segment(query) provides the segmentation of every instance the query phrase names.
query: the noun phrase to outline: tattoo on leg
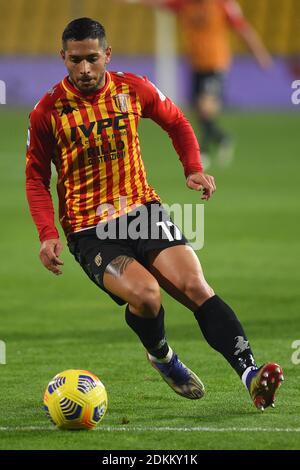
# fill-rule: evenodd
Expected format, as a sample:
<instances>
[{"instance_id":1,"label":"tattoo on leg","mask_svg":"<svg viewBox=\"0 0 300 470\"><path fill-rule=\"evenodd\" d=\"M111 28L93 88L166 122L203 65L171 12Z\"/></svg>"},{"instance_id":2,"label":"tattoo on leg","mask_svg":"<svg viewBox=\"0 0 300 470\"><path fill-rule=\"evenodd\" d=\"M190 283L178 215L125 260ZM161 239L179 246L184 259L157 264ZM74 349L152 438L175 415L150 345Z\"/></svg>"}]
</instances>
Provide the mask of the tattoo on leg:
<instances>
[{"instance_id":1,"label":"tattoo on leg","mask_svg":"<svg viewBox=\"0 0 300 470\"><path fill-rule=\"evenodd\" d=\"M125 271L128 265L132 263L134 260L134 258L129 257L125 255L122 255L117 257L106 267L105 271L115 277L120 277Z\"/></svg>"}]
</instances>

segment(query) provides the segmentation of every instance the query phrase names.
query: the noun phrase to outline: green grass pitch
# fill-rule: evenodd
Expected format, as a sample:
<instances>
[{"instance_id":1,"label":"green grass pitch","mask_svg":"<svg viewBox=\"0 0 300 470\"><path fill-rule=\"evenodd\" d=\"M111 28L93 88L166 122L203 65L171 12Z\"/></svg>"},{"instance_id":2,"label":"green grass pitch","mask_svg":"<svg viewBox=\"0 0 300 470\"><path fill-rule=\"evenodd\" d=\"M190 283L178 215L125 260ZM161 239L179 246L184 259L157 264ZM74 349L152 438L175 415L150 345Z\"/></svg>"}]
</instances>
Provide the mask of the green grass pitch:
<instances>
[{"instance_id":1,"label":"green grass pitch","mask_svg":"<svg viewBox=\"0 0 300 470\"><path fill-rule=\"evenodd\" d=\"M189 401L175 395L146 361L143 349L124 322L124 309L119 307L92 284L65 248L63 255L65 263L63 276L57 278L44 269L38 259L39 244L35 228L30 218L24 193L24 172L27 112L1 108L0 124L1 128L0 168L1 245L0 282L1 295L0 337L7 345L7 364L0 367L0 449L300 449L300 415L299 386L300 366L292 363L292 342L300 338L299 297L299 174L300 170L299 117L295 114L227 114L222 120L237 138L237 156L232 167L222 170L214 164L209 172L215 175L218 189L211 201L205 204L205 247L198 253L207 278L218 294L231 304L244 325L259 364L269 360L278 362L283 366L286 380L278 394L276 410L268 409L262 414L255 409L245 389L234 372L217 353L209 348L197 327L192 313L163 293L168 340L183 361L198 373L206 385L207 395L200 401ZM57 373L67 368L81 368L89 370L100 376L106 386L109 398L109 411L97 431L73 433L54 430L41 409L43 391L50 379ZM199 202L199 194L187 189L180 164L167 136L153 123L144 121L140 130L143 152L149 179L165 202Z\"/></svg>"}]
</instances>

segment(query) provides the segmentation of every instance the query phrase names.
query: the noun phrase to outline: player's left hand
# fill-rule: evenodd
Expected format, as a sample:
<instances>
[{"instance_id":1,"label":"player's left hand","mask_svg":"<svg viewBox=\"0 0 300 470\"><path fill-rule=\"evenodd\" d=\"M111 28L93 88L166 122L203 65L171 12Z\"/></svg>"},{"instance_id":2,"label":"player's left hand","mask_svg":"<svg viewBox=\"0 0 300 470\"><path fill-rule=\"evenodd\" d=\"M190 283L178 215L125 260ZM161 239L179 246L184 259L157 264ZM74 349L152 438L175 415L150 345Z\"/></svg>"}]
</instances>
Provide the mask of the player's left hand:
<instances>
[{"instance_id":1,"label":"player's left hand","mask_svg":"<svg viewBox=\"0 0 300 470\"><path fill-rule=\"evenodd\" d=\"M188 176L186 182L187 186L191 189L198 191L204 190L203 191L202 200L208 200L216 190L216 186L215 181L213 176L209 175L199 172L195 173L193 173Z\"/></svg>"}]
</instances>

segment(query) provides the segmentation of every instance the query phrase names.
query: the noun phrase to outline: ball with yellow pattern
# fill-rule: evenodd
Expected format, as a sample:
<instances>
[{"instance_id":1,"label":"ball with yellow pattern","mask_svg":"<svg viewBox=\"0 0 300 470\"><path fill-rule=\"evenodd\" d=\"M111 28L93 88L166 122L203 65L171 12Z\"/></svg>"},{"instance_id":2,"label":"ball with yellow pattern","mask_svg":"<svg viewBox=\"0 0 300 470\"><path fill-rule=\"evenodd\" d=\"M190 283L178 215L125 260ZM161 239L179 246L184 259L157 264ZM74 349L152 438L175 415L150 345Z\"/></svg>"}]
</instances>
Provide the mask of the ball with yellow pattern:
<instances>
[{"instance_id":1,"label":"ball with yellow pattern","mask_svg":"<svg viewBox=\"0 0 300 470\"><path fill-rule=\"evenodd\" d=\"M57 374L49 383L44 394L44 409L48 417L54 425L61 429L91 429L96 427L101 421L106 413L108 404L107 393L105 387L98 377L89 371L76 369L70 369Z\"/></svg>"}]
</instances>

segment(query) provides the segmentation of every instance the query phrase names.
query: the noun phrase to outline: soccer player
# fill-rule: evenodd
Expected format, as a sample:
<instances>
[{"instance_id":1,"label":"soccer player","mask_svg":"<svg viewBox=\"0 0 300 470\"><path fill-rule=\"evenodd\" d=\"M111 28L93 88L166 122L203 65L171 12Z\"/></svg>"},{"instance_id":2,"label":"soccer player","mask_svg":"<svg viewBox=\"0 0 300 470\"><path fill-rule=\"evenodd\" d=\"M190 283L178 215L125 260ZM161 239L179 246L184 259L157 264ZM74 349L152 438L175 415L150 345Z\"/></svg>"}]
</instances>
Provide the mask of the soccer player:
<instances>
[{"instance_id":1,"label":"soccer player","mask_svg":"<svg viewBox=\"0 0 300 470\"><path fill-rule=\"evenodd\" d=\"M233 0L140 0L140 2L151 6L165 7L176 13L178 16L185 44L185 49L192 71L192 99L199 123L201 137L200 141L203 159L207 169L210 163L209 155L213 147L217 147L218 162L224 166L229 164L233 158L234 148L233 138L218 125L218 117L222 107L224 78L230 67L231 59L231 50L229 34L229 29L233 30L252 52L259 65L263 69L268 69L272 64L272 59L257 33L245 17L237 1Z\"/></svg>"},{"instance_id":2,"label":"soccer player","mask_svg":"<svg viewBox=\"0 0 300 470\"><path fill-rule=\"evenodd\" d=\"M192 312L207 342L224 356L244 382L256 407L261 409L274 404L274 395L284 377L280 365L270 363L257 367L246 335L234 312L213 290L205 280L199 260L183 235L173 223L161 205L159 196L147 181L141 153L137 129L140 118L151 118L169 134L183 167L188 188L202 192L202 199L208 200L216 189L214 178L202 172L199 147L191 126L180 110L146 78L127 73L106 71L111 55L103 26L97 21L87 18L79 18L68 24L63 33L61 55L69 74L42 97L31 113L27 152L26 181L27 196L32 216L37 227L41 243L40 258L44 266L54 274L60 275L63 263L60 257L62 246L54 221L54 212L50 190L51 162L55 164L58 176L59 216L71 252L93 282L108 294L120 305L126 305L125 314L126 322L137 335L147 351L148 360L175 392L184 397L192 399L202 398L205 389L198 376L182 363L167 342L164 324L164 309L161 303L160 286ZM133 223L141 223L141 236L137 238L131 229ZM153 145L153 159L157 158ZM144 215L139 219L138 211Z\"/></svg>"}]
</instances>

